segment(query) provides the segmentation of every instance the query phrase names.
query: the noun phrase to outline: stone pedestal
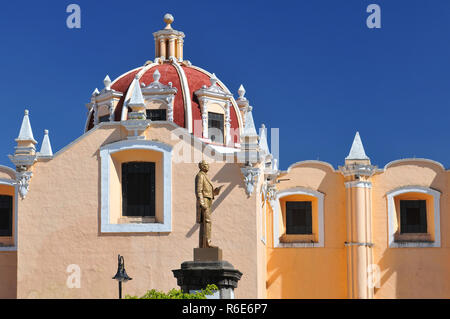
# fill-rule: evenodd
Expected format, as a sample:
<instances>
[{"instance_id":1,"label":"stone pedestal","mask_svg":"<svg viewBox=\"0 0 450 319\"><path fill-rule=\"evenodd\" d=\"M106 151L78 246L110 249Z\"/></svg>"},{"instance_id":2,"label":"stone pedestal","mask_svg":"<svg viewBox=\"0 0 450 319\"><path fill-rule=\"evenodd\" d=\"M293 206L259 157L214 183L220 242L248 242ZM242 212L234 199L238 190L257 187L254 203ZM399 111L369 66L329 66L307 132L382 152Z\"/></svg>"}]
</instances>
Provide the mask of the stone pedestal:
<instances>
[{"instance_id":1,"label":"stone pedestal","mask_svg":"<svg viewBox=\"0 0 450 319\"><path fill-rule=\"evenodd\" d=\"M212 296L212 298L223 299L234 299L234 289L237 288L237 284L243 274L232 266L233 265L226 261L222 260L222 251L218 248L196 248L194 251L194 261L186 261L181 264L181 269L172 270L174 275L177 279L177 283L185 293L191 293L205 288L209 284L214 284L219 288L219 292Z\"/></svg>"},{"instance_id":2,"label":"stone pedestal","mask_svg":"<svg viewBox=\"0 0 450 319\"><path fill-rule=\"evenodd\" d=\"M194 261L221 261L222 259L222 250L219 248L194 248Z\"/></svg>"}]
</instances>

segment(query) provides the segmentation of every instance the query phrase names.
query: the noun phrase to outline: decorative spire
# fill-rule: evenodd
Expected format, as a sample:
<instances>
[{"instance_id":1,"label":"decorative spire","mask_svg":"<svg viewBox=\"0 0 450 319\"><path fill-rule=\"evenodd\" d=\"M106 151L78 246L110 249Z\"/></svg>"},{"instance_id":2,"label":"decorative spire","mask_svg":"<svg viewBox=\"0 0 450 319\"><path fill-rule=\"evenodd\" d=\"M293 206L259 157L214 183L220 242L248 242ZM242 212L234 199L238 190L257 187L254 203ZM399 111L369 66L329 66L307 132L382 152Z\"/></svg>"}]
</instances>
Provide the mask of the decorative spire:
<instances>
[{"instance_id":1,"label":"decorative spire","mask_svg":"<svg viewBox=\"0 0 450 319\"><path fill-rule=\"evenodd\" d=\"M29 118L29 112L26 108L24 115L19 134L18 139L17 137L16 142L21 141L29 141L35 144L37 143L33 136L32 130Z\"/></svg>"},{"instance_id":2,"label":"decorative spire","mask_svg":"<svg viewBox=\"0 0 450 319\"><path fill-rule=\"evenodd\" d=\"M145 101L142 94L141 88L139 84L139 79L137 75L133 81L133 89L130 100L127 105L131 107L131 108L140 107L144 107L145 109Z\"/></svg>"},{"instance_id":3,"label":"decorative spire","mask_svg":"<svg viewBox=\"0 0 450 319\"><path fill-rule=\"evenodd\" d=\"M92 92L92 96L95 96L101 93L99 91L98 88L94 88L96 89Z\"/></svg>"},{"instance_id":4,"label":"decorative spire","mask_svg":"<svg viewBox=\"0 0 450 319\"><path fill-rule=\"evenodd\" d=\"M253 118L252 113L252 108L250 105L247 113L246 111L245 118L245 122L243 135L246 136L257 136L257 134Z\"/></svg>"},{"instance_id":5,"label":"decorative spire","mask_svg":"<svg viewBox=\"0 0 450 319\"><path fill-rule=\"evenodd\" d=\"M52 157L53 155L52 149L48 133L50 132L48 130L44 130L44 136L43 140L39 154L39 157Z\"/></svg>"},{"instance_id":6,"label":"decorative spire","mask_svg":"<svg viewBox=\"0 0 450 319\"><path fill-rule=\"evenodd\" d=\"M356 132L351 149L347 157L346 156L346 160L367 160L369 159L366 154L360 137L359 132Z\"/></svg>"},{"instance_id":7,"label":"decorative spire","mask_svg":"<svg viewBox=\"0 0 450 319\"><path fill-rule=\"evenodd\" d=\"M242 100L246 100L245 96L244 96L246 92L246 91L243 85L241 84L238 90L239 99L238 97L238 99Z\"/></svg>"},{"instance_id":8,"label":"decorative spire","mask_svg":"<svg viewBox=\"0 0 450 319\"><path fill-rule=\"evenodd\" d=\"M260 151L261 150L266 155L270 154L270 151L268 146L267 137L267 129L263 123L260 129L259 142Z\"/></svg>"},{"instance_id":9,"label":"decorative spire","mask_svg":"<svg viewBox=\"0 0 450 319\"><path fill-rule=\"evenodd\" d=\"M108 92L111 88L111 83L112 83L110 78L109 75L106 75L105 80L104 78L103 82L105 86L105 88Z\"/></svg>"}]
</instances>

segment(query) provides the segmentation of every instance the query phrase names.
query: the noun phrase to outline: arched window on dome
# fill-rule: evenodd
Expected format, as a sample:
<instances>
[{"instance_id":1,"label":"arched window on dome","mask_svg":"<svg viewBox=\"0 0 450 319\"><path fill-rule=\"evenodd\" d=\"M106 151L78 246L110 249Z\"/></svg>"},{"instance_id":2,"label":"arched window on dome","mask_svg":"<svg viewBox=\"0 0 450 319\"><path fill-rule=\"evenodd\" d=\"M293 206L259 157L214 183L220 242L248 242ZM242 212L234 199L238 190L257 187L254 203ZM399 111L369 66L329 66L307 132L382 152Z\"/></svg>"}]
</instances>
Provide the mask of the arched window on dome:
<instances>
[{"instance_id":1,"label":"arched window on dome","mask_svg":"<svg viewBox=\"0 0 450 319\"><path fill-rule=\"evenodd\" d=\"M146 118L152 121L167 121L167 114L168 106L164 101L155 99L146 103Z\"/></svg>"}]
</instances>

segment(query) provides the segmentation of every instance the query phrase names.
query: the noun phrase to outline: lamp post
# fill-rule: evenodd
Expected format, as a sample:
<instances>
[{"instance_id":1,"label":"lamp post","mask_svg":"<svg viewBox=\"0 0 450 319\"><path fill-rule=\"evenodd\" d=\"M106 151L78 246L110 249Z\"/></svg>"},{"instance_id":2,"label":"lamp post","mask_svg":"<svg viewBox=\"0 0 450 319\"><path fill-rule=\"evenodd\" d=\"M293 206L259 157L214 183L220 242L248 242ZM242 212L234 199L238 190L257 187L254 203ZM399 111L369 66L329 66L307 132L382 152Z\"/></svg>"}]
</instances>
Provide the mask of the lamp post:
<instances>
[{"instance_id":1,"label":"lamp post","mask_svg":"<svg viewBox=\"0 0 450 319\"><path fill-rule=\"evenodd\" d=\"M119 287L119 299L122 299L122 282L126 282L133 279L126 274L124 263L124 258L119 253L118 258L118 269L116 275L111 279L115 279L118 281Z\"/></svg>"}]
</instances>

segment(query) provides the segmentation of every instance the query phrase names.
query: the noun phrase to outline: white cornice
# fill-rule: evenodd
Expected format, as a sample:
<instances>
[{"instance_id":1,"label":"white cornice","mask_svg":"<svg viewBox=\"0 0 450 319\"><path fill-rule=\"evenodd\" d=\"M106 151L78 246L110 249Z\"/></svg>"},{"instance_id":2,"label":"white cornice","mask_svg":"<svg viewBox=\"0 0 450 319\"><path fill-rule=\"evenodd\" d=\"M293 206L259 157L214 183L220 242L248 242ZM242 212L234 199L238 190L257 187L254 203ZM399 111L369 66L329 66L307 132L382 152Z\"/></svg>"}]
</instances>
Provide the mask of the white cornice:
<instances>
[{"instance_id":1,"label":"white cornice","mask_svg":"<svg viewBox=\"0 0 450 319\"><path fill-rule=\"evenodd\" d=\"M429 163L434 164L439 167L444 171L446 171L446 169L442 163L429 159L423 158L404 158L406 159L402 159L394 160L388 163L384 166L384 170L385 170L391 166L397 164L405 162L425 162Z\"/></svg>"},{"instance_id":2,"label":"white cornice","mask_svg":"<svg viewBox=\"0 0 450 319\"><path fill-rule=\"evenodd\" d=\"M322 165L330 169L334 172L336 172L336 171L332 165L333 164L331 164L327 162L316 160L304 160L306 161L301 161L291 164L286 171L282 171L281 173L283 174L288 173L293 169L297 167L303 166L307 166L309 164L313 164Z\"/></svg>"}]
</instances>

